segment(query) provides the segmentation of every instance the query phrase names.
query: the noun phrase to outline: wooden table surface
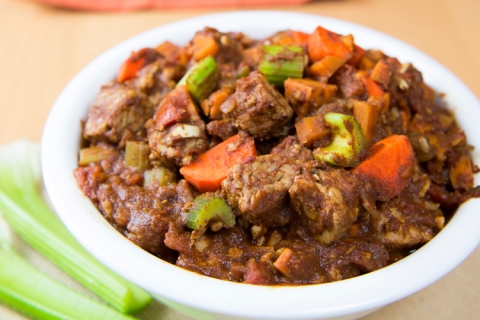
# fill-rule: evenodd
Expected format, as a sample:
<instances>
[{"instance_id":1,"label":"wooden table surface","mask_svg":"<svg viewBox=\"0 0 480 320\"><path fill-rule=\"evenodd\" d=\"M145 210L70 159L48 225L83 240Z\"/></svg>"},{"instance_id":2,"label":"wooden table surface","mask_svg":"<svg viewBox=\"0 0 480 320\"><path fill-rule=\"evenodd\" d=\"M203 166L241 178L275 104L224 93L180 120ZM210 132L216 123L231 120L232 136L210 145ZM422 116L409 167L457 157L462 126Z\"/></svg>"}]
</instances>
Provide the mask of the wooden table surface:
<instances>
[{"instance_id":1,"label":"wooden table surface","mask_svg":"<svg viewBox=\"0 0 480 320\"><path fill-rule=\"evenodd\" d=\"M142 31L170 22L207 13L237 10L241 8L223 8L195 10L164 10L111 13L80 12L46 7L27 0L0 0L0 111L0 144L7 143L23 137L40 142L43 126L50 109L56 98L67 83L78 71L99 54L115 44ZM343 19L368 26L396 37L418 48L439 61L452 71L480 97L480 42L477 35L480 30L480 1L476 0L330 0L324 0L298 6L264 7L243 9L271 9L312 13ZM364 319L480 319L480 247L458 267L445 277L424 290L380 310ZM156 305L144 319L188 319L172 310ZM7 319L19 318L0 304L0 318Z\"/></svg>"}]
</instances>

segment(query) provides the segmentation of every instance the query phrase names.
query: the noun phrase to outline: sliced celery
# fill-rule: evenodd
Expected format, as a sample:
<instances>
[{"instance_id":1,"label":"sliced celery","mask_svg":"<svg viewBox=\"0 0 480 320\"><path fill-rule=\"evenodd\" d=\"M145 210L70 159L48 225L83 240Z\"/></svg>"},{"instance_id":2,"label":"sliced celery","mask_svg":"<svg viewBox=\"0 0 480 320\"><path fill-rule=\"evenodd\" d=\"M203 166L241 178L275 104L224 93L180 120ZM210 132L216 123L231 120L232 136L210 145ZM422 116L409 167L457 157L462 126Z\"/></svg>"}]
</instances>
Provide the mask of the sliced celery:
<instances>
[{"instance_id":1,"label":"sliced celery","mask_svg":"<svg viewBox=\"0 0 480 320\"><path fill-rule=\"evenodd\" d=\"M264 74L269 82L276 86L283 86L285 80L289 78L302 78L305 65L305 56L301 47L293 46L286 46L271 45L262 47L262 56L259 65L259 71Z\"/></svg>"},{"instance_id":2,"label":"sliced celery","mask_svg":"<svg viewBox=\"0 0 480 320\"><path fill-rule=\"evenodd\" d=\"M37 270L11 249L3 250L0 249L0 301L5 303L15 309L35 319L69 319L73 320L78 319L106 320L111 319L134 319L115 310L101 303L91 299L72 290L59 283Z\"/></svg>"},{"instance_id":3,"label":"sliced celery","mask_svg":"<svg viewBox=\"0 0 480 320\"><path fill-rule=\"evenodd\" d=\"M245 65L240 68L239 69L237 73L237 77L235 78L239 79L248 76L250 72L251 71L249 66L247 65Z\"/></svg>"},{"instance_id":4,"label":"sliced celery","mask_svg":"<svg viewBox=\"0 0 480 320\"><path fill-rule=\"evenodd\" d=\"M213 57L209 56L204 59L190 68L183 78L178 82L177 86L185 86L193 98L197 103L200 103L210 95L215 89L220 76L220 71Z\"/></svg>"},{"instance_id":5,"label":"sliced celery","mask_svg":"<svg viewBox=\"0 0 480 320\"><path fill-rule=\"evenodd\" d=\"M103 148L95 146L92 147L84 148L79 151L79 165L81 166L85 166L91 163L96 163L109 158L114 152L112 149Z\"/></svg>"},{"instance_id":6,"label":"sliced celery","mask_svg":"<svg viewBox=\"0 0 480 320\"><path fill-rule=\"evenodd\" d=\"M235 224L235 217L230 207L223 198L206 195L201 195L194 199L192 206L187 213L187 226L192 229L199 230L205 230L209 225L216 231L223 227L233 227Z\"/></svg>"},{"instance_id":7,"label":"sliced celery","mask_svg":"<svg viewBox=\"0 0 480 320\"><path fill-rule=\"evenodd\" d=\"M324 119L326 123L330 128L332 133L333 139L329 146L322 148L317 148L313 153L316 160L323 161L337 166L348 167L354 167L360 159L360 157L365 145L365 140L359 124L355 121L354 117L339 113L330 112L330 113L325 114Z\"/></svg>"},{"instance_id":8,"label":"sliced celery","mask_svg":"<svg viewBox=\"0 0 480 320\"><path fill-rule=\"evenodd\" d=\"M166 186L177 181L176 173L167 168L163 167L157 167L150 170L144 172L144 181L143 186L148 187L154 185L162 186Z\"/></svg>"},{"instance_id":9,"label":"sliced celery","mask_svg":"<svg viewBox=\"0 0 480 320\"><path fill-rule=\"evenodd\" d=\"M150 148L148 144L144 142L136 141L127 141L126 143L125 158L125 162L127 166L132 166L137 168L142 171L144 171L150 168L150 163L149 158L150 152Z\"/></svg>"},{"instance_id":10,"label":"sliced celery","mask_svg":"<svg viewBox=\"0 0 480 320\"><path fill-rule=\"evenodd\" d=\"M10 226L30 245L94 293L122 312L133 312L141 310L151 301L151 297L141 289L117 275L99 262L92 256L77 242L58 218L44 202L38 190L38 184L40 179L38 145L24 141L20 141L0 148L0 209Z\"/></svg>"}]
</instances>

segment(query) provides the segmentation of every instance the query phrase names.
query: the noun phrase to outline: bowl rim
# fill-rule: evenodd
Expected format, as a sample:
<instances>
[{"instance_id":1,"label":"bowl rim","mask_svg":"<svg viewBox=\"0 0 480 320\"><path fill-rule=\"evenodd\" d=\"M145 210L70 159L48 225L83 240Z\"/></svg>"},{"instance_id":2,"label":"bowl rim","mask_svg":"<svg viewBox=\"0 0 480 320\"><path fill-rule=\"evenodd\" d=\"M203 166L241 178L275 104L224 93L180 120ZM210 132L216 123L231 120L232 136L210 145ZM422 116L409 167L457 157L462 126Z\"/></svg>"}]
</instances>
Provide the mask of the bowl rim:
<instances>
[{"instance_id":1,"label":"bowl rim","mask_svg":"<svg viewBox=\"0 0 480 320\"><path fill-rule=\"evenodd\" d=\"M378 48L388 54L413 63L424 74L425 82L441 92L448 92L446 99L450 108L457 110L457 119L463 129L467 125L469 132L477 130L472 119L480 119L480 104L476 96L450 71L433 59L417 49L397 39L373 29L350 22L319 15L292 12L255 10L218 13L194 17L173 22L145 31L118 44L100 55L87 65L68 83L55 102L45 124L41 142L41 163L45 186L53 206L63 222L79 242L98 259L117 273L150 292L180 304L218 314L261 319L307 319L333 317L361 312L377 308L405 297L428 286L449 272L464 260L480 244L480 215L476 215L474 208L480 204L480 199L471 200L463 205L440 233L415 253L392 265L374 272L351 279L326 284L290 287L282 286L258 286L228 282L200 275L167 263L140 249L111 227L87 198L81 192L77 186L72 172L76 164L76 155L80 142L80 120L85 118L87 110L98 92L100 85L114 78L118 67L131 51L146 46L155 46L161 39L172 41L174 35L187 40L198 30L207 25L225 31L243 31L255 38L272 34L271 29L279 30L288 28L310 32L318 24L339 33L353 34L358 44L366 48ZM475 162L480 164L480 139L467 134L470 144L478 147L472 154ZM463 115L463 108L468 108L469 115ZM124 259L125 255L136 259ZM475 175L477 185L480 179Z\"/></svg>"}]
</instances>

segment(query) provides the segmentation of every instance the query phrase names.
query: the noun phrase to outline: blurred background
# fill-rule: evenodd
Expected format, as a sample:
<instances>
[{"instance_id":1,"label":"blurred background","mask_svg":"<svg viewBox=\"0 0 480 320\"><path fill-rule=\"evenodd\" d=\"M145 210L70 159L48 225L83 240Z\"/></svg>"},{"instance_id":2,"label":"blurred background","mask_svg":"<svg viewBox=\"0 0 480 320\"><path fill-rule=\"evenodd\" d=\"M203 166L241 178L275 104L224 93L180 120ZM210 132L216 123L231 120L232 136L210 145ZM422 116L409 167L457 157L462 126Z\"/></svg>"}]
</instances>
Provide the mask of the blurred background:
<instances>
[{"instance_id":1,"label":"blurred background","mask_svg":"<svg viewBox=\"0 0 480 320\"><path fill-rule=\"evenodd\" d=\"M204 14L239 10L268 9L310 13L343 19L376 29L411 44L434 58L451 70L480 98L480 45L476 32L480 31L480 1L476 0L317 0L208 0L204 1L184 0L171 1L167 0L41 0L0 0L0 101L0 144L9 143L21 137L40 142L43 126L52 105L68 81L90 61L112 46L145 30L174 21ZM386 319L478 319L480 312L478 301L480 294L480 249L477 249L471 256L450 274L426 289L387 307L365 318L369 320ZM140 319L167 319L184 320L189 318L159 304L154 304L139 315ZM64 281L68 281L60 272L43 261L41 257L23 246L21 251L36 265ZM26 319L0 304L0 320ZM423 66L415 66L421 71Z\"/></svg>"}]
</instances>

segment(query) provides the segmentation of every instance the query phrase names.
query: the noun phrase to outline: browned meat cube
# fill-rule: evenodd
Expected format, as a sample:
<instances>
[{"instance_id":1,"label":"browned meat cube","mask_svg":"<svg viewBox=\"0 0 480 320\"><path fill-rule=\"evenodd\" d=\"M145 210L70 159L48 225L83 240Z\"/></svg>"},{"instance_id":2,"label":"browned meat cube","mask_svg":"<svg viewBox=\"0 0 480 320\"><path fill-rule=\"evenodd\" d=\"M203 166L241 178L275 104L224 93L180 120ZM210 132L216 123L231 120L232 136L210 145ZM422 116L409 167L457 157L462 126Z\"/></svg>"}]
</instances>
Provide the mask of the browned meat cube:
<instances>
[{"instance_id":1,"label":"browned meat cube","mask_svg":"<svg viewBox=\"0 0 480 320\"><path fill-rule=\"evenodd\" d=\"M301 220L313 237L322 244L330 244L339 239L356 219L359 211L359 196L357 192L357 187L358 183L354 176L347 171L340 169L326 171L318 170L316 174L311 175L307 173L296 177L294 182L289 190L291 203L296 211L300 214Z\"/></svg>"},{"instance_id":2,"label":"browned meat cube","mask_svg":"<svg viewBox=\"0 0 480 320\"><path fill-rule=\"evenodd\" d=\"M97 141L101 140L116 143L120 142L124 135L129 134L134 134L142 130L146 121L153 115L154 108L145 94L130 88L121 83L114 82L102 87L100 92L89 111L83 134L86 139L93 141Z\"/></svg>"},{"instance_id":3,"label":"browned meat cube","mask_svg":"<svg viewBox=\"0 0 480 320\"><path fill-rule=\"evenodd\" d=\"M226 119L222 120L216 120L212 121L207 124L207 130L210 135L217 136L223 140L225 140L231 137L236 134L237 134L238 131L236 127L235 127L232 119Z\"/></svg>"},{"instance_id":4,"label":"browned meat cube","mask_svg":"<svg viewBox=\"0 0 480 320\"><path fill-rule=\"evenodd\" d=\"M228 199L230 205L237 210L241 216L245 216L247 220L255 225L266 227L266 228L285 225L288 221L289 217L289 212L282 209L287 204L288 190L293 182L295 176L299 174L299 169L297 165L287 161L276 155L266 155L257 157L254 161L246 164L240 163L234 166L227 177L222 183L222 189L226 192Z\"/></svg>"},{"instance_id":5,"label":"browned meat cube","mask_svg":"<svg viewBox=\"0 0 480 320\"><path fill-rule=\"evenodd\" d=\"M149 144L152 151L150 159L155 160L160 160L160 162L165 164L165 161L173 161L176 165L181 166L189 164L193 158L193 157L202 153L206 150L206 145L207 139L205 131L205 125L203 121L198 121L190 124L185 124L179 123L160 131L154 129L149 131Z\"/></svg>"},{"instance_id":6,"label":"browned meat cube","mask_svg":"<svg viewBox=\"0 0 480 320\"><path fill-rule=\"evenodd\" d=\"M161 58L147 65L138 72L136 77L126 82L126 84L131 86L144 93L147 94L151 102L154 106L158 106L160 102L165 96L167 94L175 88L177 81L179 81L185 71L180 65L176 65L168 64L165 59Z\"/></svg>"},{"instance_id":7,"label":"browned meat cube","mask_svg":"<svg viewBox=\"0 0 480 320\"><path fill-rule=\"evenodd\" d=\"M206 150L207 140L205 124L198 114L197 108L187 90L183 85L170 92L164 99L163 99L153 117L153 123L149 122L148 127L148 135L149 145L152 151L150 158L154 161L158 160L163 163L165 162L173 162L179 166L188 165L193 157L202 153Z\"/></svg>"},{"instance_id":8,"label":"browned meat cube","mask_svg":"<svg viewBox=\"0 0 480 320\"><path fill-rule=\"evenodd\" d=\"M293 114L293 110L288 104L286 100L267 80L260 72L255 71L250 73L248 77L240 78L237 82L236 92L221 106L221 110L235 120L235 126L240 129L247 132L256 138L266 138L284 136L288 131L285 125L291 118Z\"/></svg>"},{"instance_id":9,"label":"browned meat cube","mask_svg":"<svg viewBox=\"0 0 480 320\"><path fill-rule=\"evenodd\" d=\"M414 169L414 175L401 194L393 198L388 202L380 202L377 211L370 212L371 216L371 221L376 238L389 248L403 248L425 243L434 237L434 235L443 228L445 220L443 214L438 205L425 198L425 194L431 184L430 179L426 174L421 174L418 167Z\"/></svg>"},{"instance_id":10,"label":"browned meat cube","mask_svg":"<svg viewBox=\"0 0 480 320\"><path fill-rule=\"evenodd\" d=\"M272 149L271 154L275 154L278 155L284 159L287 159L291 161L296 162L300 165L306 162L314 160L312 153L312 151L302 145L299 140L297 136L287 136L282 142Z\"/></svg>"},{"instance_id":11,"label":"browned meat cube","mask_svg":"<svg viewBox=\"0 0 480 320\"><path fill-rule=\"evenodd\" d=\"M125 230L125 234L130 240L149 252L157 254L169 262L172 255L171 250L164 244L165 234L168 230L170 222L179 218L181 209L186 202L193 200L193 196L187 183L183 180L173 186L159 188L163 189L155 192L136 186L128 186L124 184L117 177L111 177L109 181L101 185L97 193L99 203L99 207L102 211L114 224L119 230Z\"/></svg>"},{"instance_id":12,"label":"browned meat cube","mask_svg":"<svg viewBox=\"0 0 480 320\"><path fill-rule=\"evenodd\" d=\"M338 87L342 97L345 99L353 98L362 100L365 93L365 88L361 80L356 77L356 70L349 65L345 65L337 71L332 77L333 81Z\"/></svg>"}]
</instances>

